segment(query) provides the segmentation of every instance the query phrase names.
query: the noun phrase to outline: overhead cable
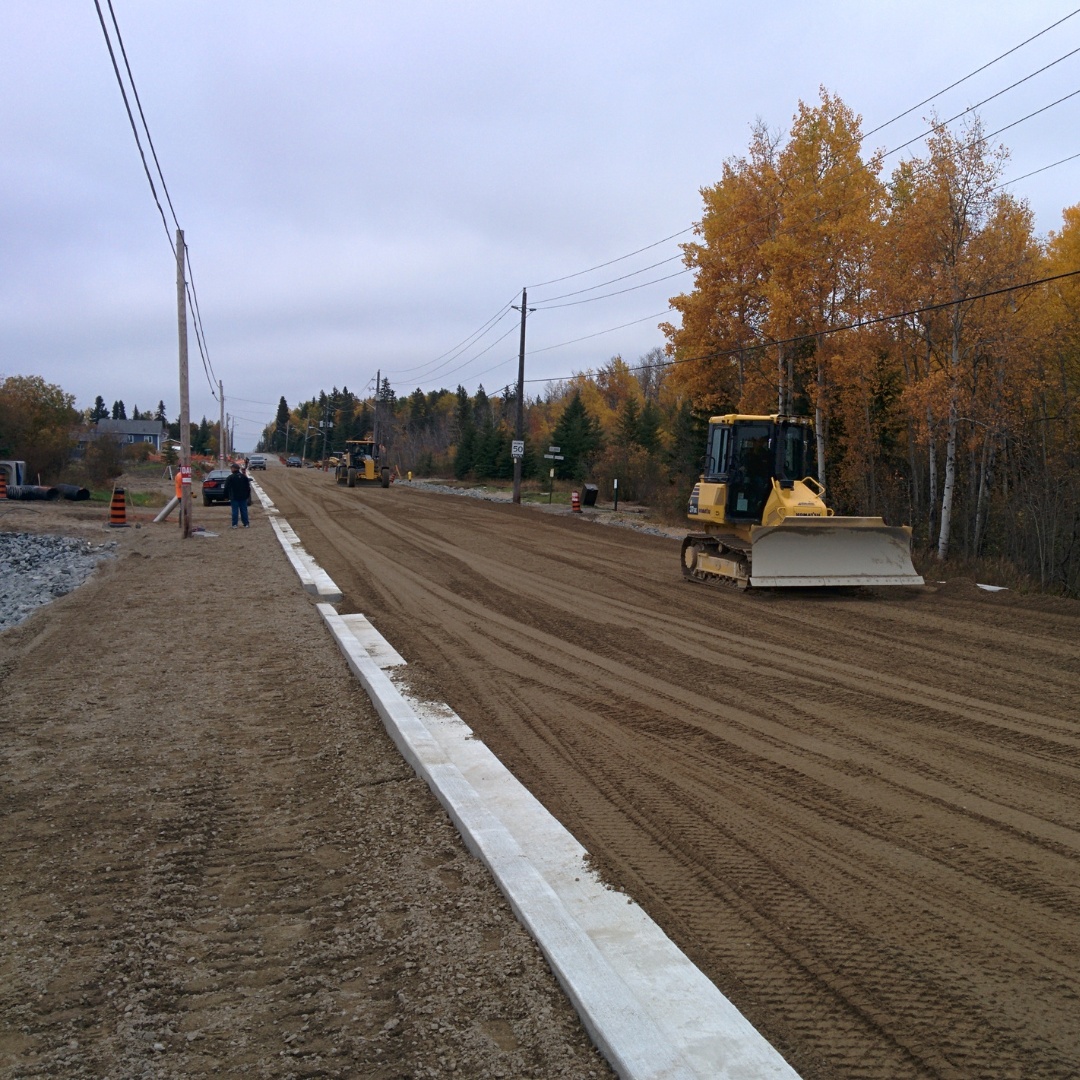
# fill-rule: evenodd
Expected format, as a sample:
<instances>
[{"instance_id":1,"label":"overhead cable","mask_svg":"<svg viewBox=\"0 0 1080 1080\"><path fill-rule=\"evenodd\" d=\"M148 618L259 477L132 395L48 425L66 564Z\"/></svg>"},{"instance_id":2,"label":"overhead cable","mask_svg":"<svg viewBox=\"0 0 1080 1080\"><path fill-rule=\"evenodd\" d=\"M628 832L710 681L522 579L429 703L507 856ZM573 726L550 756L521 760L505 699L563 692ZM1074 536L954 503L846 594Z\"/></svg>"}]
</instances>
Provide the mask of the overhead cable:
<instances>
[{"instance_id":1,"label":"overhead cable","mask_svg":"<svg viewBox=\"0 0 1080 1080\"><path fill-rule=\"evenodd\" d=\"M165 229L169 245L175 260L176 250L173 234L165 215L142 143L142 139L132 111L123 77L120 71L111 37L103 16L99 0L94 0L96 10L128 118L150 188ZM137 89L116 15L111 0L107 0L113 31L122 56L127 77L163 193L169 207L175 229L179 232L181 228L164 177ZM190 252L185 244L185 261L190 279L190 289L185 285L185 290L191 302L196 341L211 394L216 400L218 396L217 381L208 355L190 262Z\"/></svg>"},{"instance_id":2,"label":"overhead cable","mask_svg":"<svg viewBox=\"0 0 1080 1080\"><path fill-rule=\"evenodd\" d=\"M1080 269L1045 277L966 296L880 316L874 316L814 332L812 337L819 338L890 322L1014 292L1061 280L1080 276ZM787 338L763 341L734 348L716 350L691 357L675 358L665 362L663 366L670 367L713 359L720 359L746 352L797 344L807 339L808 335L798 334ZM566 381L576 376L572 375L558 378L530 379L528 383L546 383ZM631 367L631 371L642 369Z\"/></svg>"},{"instance_id":3,"label":"overhead cable","mask_svg":"<svg viewBox=\"0 0 1080 1080\"><path fill-rule=\"evenodd\" d=\"M117 63L114 49L102 13L99 0L94 0L99 20L106 42L115 75L123 100L129 121L152 194L162 220L170 246L175 257L175 248L172 234L163 210L146 158L137 126L134 119L124 83Z\"/></svg>"},{"instance_id":4,"label":"overhead cable","mask_svg":"<svg viewBox=\"0 0 1080 1080\"><path fill-rule=\"evenodd\" d=\"M1078 8L971 72L955 82L872 129L864 134L864 139L880 131L970 79L1060 25L1080 12Z\"/></svg>"},{"instance_id":5,"label":"overhead cable","mask_svg":"<svg viewBox=\"0 0 1080 1080\"><path fill-rule=\"evenodd\" d=\"M526 286L526 288L539 288L574 278L617 263L660 245L693 230L695 226L691 225L656 241L627 254L597 265L590 268L533 285Z\"/></svg>"},{"instance_id":6,"label":"overhead cable","mask_svg":"<svg viewBox=\"0 0 1080 1080\"><path fill-rule=\"evenodd\" d=\"M887 157L933 133L991 101L1033 78L1066 59L1080 52L1080 46L1041 68L1033 72L991 95L968 107L946 120L933 124L930 129L890 150L882 156ZM1049 108L1068 98L1063 98L1044 108Z\"/></svg>"}]
</instances>

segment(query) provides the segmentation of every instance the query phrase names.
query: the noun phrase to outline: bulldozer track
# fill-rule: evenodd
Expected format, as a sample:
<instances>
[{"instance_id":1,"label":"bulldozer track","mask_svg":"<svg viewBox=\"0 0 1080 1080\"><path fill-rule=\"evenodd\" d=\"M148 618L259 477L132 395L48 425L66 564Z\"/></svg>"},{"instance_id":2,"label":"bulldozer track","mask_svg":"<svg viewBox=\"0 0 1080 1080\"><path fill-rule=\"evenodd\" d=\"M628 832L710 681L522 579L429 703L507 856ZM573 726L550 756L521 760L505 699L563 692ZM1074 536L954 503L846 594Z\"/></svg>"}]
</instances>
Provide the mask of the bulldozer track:
<instances>
[{"instance_id":1,"label":"bulldozer track","mask_svg":"<svg viewBox=\"0 0 1080 1080\"><path fill-rule=\"evenodd\" d=\"M1080 1070L1080 1027L1073 1022L1080 983L1080 735L1075 703L1080 693L1080 603L982 592L969 582L931 583L923 590L685 590L672 540L585 524L573 517L422 492L404 485L348 491L323 477L271 469L264 483L311 553L345 592L344 611L363 611L406 659L414 687L448 703L585 846L604 878L631 894L806 1078L1068 1077Z\"/></svg>"}]
</instances>

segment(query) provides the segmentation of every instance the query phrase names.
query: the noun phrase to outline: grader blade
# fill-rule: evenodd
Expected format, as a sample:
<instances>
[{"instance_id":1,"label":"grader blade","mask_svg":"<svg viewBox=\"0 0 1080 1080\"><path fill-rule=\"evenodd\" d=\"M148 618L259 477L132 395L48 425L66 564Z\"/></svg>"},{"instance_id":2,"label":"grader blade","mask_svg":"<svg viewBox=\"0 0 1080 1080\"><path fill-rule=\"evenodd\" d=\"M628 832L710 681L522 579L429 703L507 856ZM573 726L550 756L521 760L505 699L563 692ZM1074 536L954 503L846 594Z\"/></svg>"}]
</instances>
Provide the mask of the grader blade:
<instances>
[{"instance_id":1,"label":"grader blade","mask_svg":"<svg viewBox=\"0 0 1080 1080\"><path fill-rule=\"evenodd\" d=\"M790 518L780 525L752 528L752 554L750 584L755 587L803 587L857 585L923 585L923 579L915 570L911 560L911 530L907 527L889 527L879 518Z\"/></svg>"}]
</instances>

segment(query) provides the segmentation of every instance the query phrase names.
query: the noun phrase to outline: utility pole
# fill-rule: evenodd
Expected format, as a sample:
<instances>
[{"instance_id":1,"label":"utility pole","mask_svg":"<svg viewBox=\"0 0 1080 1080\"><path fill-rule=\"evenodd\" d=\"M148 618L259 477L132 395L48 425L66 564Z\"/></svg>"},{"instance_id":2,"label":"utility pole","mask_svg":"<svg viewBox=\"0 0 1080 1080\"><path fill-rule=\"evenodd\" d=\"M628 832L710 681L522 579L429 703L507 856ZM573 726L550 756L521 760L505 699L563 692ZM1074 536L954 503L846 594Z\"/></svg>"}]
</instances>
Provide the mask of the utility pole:
<instances>
[{"instance_id":1,"label":"utility pole","mask_svg":"<svg viewBox=\"0 0 1080 1080\"><path fill-rule=\"evenodd\" d=\"M526 320L528 311L527 304L527 290L523 287L522 294L518 376L517 381L516 422L515 437L522 454L514 454L513 494L512 498L513 504L521 504L522 459L524 447L524 374L525 352Z\"/></svg>"},{"instance_id":2,"label":"utility pole","mask_svg":"<svg viewBox=\"0 0 1080 1080\"><path fill-rule=\"evenodd\" d=\"M374 456L379 457L378 449L379 445L379 424L381 389L381 368L377 372L375 390L373 427L372 436L374 447Z\"/></svg>"},{"instance_id":3,"label":"utility pole","mask_svg":"<svg viewBox=\"0 0 1080 1080\"><path fill-rule=\"evenodd\" d=\"M219 378L219 468L224 468L225 456L225 423L223 383Z\"/></svg>"},{"instance_id":4,"label":"utility pole","mask_svg":"<svg viewBox=\"0 0 1080 1080\"><path fill-rule=\"evenodd\" d=\"M191 488L192 484L191 467L190 423L187 326L185 267L185 246L183 230L177 229L176 236L178 324L179 350L180 432L181 449L180 454L181 485L180 525L184 539L191 537Z\"/></svg>"}]
</instances>

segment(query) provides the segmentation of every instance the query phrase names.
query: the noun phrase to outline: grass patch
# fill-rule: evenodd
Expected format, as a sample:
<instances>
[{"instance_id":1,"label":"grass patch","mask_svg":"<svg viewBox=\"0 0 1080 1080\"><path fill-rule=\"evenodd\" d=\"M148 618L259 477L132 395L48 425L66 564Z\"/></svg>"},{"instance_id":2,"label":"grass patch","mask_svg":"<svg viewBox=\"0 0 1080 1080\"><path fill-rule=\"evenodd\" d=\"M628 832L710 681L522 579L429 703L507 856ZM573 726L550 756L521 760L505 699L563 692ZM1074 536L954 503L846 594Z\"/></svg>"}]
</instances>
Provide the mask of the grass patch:
<instances>
[{"instance_id":1,"label":"grass patch","mask_svg":"<svg viewBox=\"0 0 1080 1080\"><path fill-rule=\"evenodd\" d=\"M127 504L135 507L152 508L164 506L169 501L167 496L157 493L132 492L126 491L125 496ZM112 496L112 489L91 489L90 502L96 503L111 504Z\"/></svg>"}]
</instances>

